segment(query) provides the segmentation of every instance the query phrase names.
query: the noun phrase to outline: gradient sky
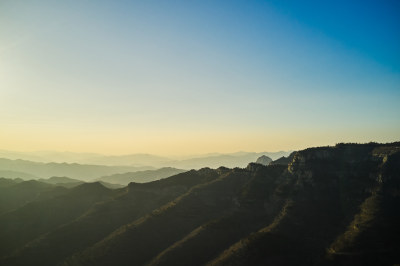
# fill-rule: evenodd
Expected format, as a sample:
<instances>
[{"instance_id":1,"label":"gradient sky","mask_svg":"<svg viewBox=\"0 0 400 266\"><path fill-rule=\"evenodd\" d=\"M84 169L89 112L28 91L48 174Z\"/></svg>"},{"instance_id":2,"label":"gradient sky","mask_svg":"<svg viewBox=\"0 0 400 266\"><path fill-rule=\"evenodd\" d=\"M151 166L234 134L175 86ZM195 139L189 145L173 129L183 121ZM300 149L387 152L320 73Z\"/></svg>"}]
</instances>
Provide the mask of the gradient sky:
<instances>
[{"instance_id":1,"label":"gradient sky","mask_svg":"<svg viewBox=\"0 0 400 266\"><path fill-rule=\"evenodd\" d=\"M165 155L216 152L296 150L310 146L331 145L340 142L395 141L400 139L400 1L139 1L14 1L0 0L0 148L19 151L48 150L109 153L114 154L146 152Z\"/></svg>"}]
</instances>

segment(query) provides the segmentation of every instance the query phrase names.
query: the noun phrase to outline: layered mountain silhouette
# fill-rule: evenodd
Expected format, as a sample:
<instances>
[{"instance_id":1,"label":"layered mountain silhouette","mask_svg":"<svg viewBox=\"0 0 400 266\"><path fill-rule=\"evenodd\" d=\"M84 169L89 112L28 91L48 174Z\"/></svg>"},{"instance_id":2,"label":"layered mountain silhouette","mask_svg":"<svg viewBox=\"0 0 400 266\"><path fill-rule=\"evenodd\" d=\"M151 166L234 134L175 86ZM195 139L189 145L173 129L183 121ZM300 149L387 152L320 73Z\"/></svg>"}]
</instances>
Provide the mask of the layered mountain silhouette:
<instances>
[{"instance_id":1,"label":"layered mountain silhouette","mask_svg":"<svg viewBox=\"0 0 400 266\"><path fill-rule=\"evenodd\" d=\"M149 154L133 154L108 156L99 154L87 153L57 152L46 151L32 152L15 152L0 150L0 158L4 158L10 159L12 161L3 161L0 159L0 177L2 170L9 170L16 169L20 171L24 170L32 176L32 172L38 173L41 178L43 173L36 168L31 168L28 162L45 163L55 163L64 164L64 169L56 165L52 165L53 169L65 170L65 164L78 164L82 167L88 167L84 165L97 166L110 166L114 167L129 166L133 172L132 167L136 167L135 171L144 170L148 170L156 168L171 167L190 170L191 169L199 169L205 167L217 167L221 166L230 167L244 167L250 162L254 161L260 156L265 155L273 159L288 155L288 152L281 151L277 152L240 152L225 154L217 153L176 157L165 157ZM72 176L65 172L53 172L49 175L45 172L47 177L54 175L64 175L75 178L80 176ZM103 175L113 174L108 169L104 169ZM10 176L3 175L3 177L15 178L9 172ZM129 172L127 171L118 171L114 173Z\"/></svg>"},{"instance_id":2,"label":"layered mountain silhouette","mask_svg":"<svg viewBox=\"0 0 400 266\"><path fill-rule=\"evenodd\" d=\"M15 179L16 178L27 180L47 179L55 176L62 177L66 177L83 181L101 181L126 185L130 182L147 182L170 176L185 171L192 169L200 169L204 167L218 168L219 166L232 167L245 167L249 162L253 162L259 157L269 155L275 158L288 152L257 153L253 152L241 152L229 154L210 154L197 157L191 157L178 160L169 158L146 154L138 154L118 156L105 156L93 154L79 153L65 153L40 152L36 155L28 153L16 153L0 151L0 155L9 156L12 158L20 154L23 158L30 158L40 160L38 161L32 161L19 159L0 158L0 177ZM49 155L53 155L56 162L44 162ZM63 159L67 162L59 162Z\"/></svg>"},{"instance_id":3,"label":"layered mountain silhouette","mask_svg":"<svg viewBox=\"0 0 400 266\"><path fill-rule=\"evenodd\" d=\"M14 178L18 177L26 180L33 179L42 178L46 179L55 176L64 176L85 181L89 181L102 176L128 172L153 169L152 167L117 166L94 165L71 163L45 163L22 160L19 159L15 160L0 158L0 177L9 177Z\"/></svg>"},{"instance_id":4,"label":"layered mountain silhouette","mask_svg":"<svg viewBox=\"0 0 400 266\"><path fill-rule=\"evenodd\" d=\"M33 183L31 189L37 192L36 197L28 199L23 204L0 214L0 265L392 265L400 262L400 143L380 144L370 143L366 144L339 144L333 147L318 147L295 152L287 158L282 158L266 166L252 162L245 168L226 168L193 170L149 183L131 183L125 188L111 190L98 183L83 184L69 189L48 184L46 188ZM24 182L12 185L4 180L4 191Z\"/></svg>"},{"instance_id":5,"label":"layered mountain silhouette","mask_svg":"<svg viewBox=\"0 0 400 266\"><path fill-rule=\"evenodd\" d=\"M108 182L116 184L127 185L132 182L139 183L145 183L157 180L175 175L187 171L185 170L168 167L164 167L166 168L162 168L155 170L151 170L131 172L120 174L116 174L99 178L98 181Z\"/></svg>"}]
</instances>

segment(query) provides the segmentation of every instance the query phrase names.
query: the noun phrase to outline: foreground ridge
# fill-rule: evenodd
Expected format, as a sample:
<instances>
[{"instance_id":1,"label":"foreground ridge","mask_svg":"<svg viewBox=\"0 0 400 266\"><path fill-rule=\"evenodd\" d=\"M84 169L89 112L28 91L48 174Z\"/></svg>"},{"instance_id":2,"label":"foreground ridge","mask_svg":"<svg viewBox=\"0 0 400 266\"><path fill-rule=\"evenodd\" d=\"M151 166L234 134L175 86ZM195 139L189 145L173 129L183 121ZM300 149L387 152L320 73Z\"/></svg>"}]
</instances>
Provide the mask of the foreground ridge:
<instances>
[{"instance_id":1,"label":"foreground ridge","mask_svg":"<svg viewBox=\"0 0 400 266\"><path fill-rule=\"evenodd\" d=\"M25 236L17 241L4 229L0 229L0 236L6 236L15 242L13 249L2 240L0 265L236 265L392 265L400 261L400 211L400 142L384 144L339 144L335 146L311 148L295 152L287 158L281 158L267 166L252 163L246 168L226 168L193 170L161 180L142 184L131 183L127 188L112 190L91 187L66 190L7 213L0 215L0 224L15 234L26 227L23 219L29 210L30 223L40 223L34 219L47 213L49 204L53 204L52 212L61 214L66 211L70 200L95 193L96 197L89 197L79 212L72 212L63 220L54 220L51 231L26 231Z\"/></svg>"}]
</instances>

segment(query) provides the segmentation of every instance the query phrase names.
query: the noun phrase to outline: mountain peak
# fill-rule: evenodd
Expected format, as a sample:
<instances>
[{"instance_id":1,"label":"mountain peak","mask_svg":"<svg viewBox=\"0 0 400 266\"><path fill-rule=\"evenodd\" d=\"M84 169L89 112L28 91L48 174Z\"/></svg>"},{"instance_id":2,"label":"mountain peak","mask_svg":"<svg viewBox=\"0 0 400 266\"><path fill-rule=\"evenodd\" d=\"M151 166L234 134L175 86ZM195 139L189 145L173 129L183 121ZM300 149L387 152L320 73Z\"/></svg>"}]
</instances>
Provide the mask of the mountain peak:
<instances>
[{"instance_id":1,"label":"mountain peak","mask_svg":"<svg viewBox=\"0 0 400 266\"><path fill-rule=\"evenodd\" d=\"M265 155L263 155L259 157L256 161L256 163L261 164L265 166L272 162L272 159L269 157Z\"/></svg>"}]
</instances>

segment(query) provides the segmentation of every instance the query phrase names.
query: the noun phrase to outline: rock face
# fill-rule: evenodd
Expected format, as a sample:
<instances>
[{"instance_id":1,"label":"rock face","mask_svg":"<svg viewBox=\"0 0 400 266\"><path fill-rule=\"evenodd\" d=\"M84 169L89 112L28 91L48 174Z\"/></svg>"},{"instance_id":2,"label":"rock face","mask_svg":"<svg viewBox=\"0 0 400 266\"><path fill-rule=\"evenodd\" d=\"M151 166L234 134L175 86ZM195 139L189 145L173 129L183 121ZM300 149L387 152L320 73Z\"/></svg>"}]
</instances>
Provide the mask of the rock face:
<instances>
[{"instance_id":1,"label":"rock face","mask_svg":"<svg viewBox=\"0 0 400 266\"><path fill-rule=\"evenodd\" d=\"M265 166L269 165L270 162L271 164L272 160L272 159L267 156L263 155L257 159L256 162L256 163L261 164Z\"/></svg>"},{"instance_id":2,"label":"rock face","mask_svg":"<svg viewBox=\"0 0 400 266\"><path fill-rule=\"evenodd\" d=\"M284 156L276 160L271 162L269 165L286 165L286 166L292 161L294 156L296 152L292 152L288 157L284 157Z\"/></svg>"},{"instance_id":3,"label":"rock face","mask_svg":"<svg viewBox=\"0 0 400 266\"><path fill-rule=\"evenodd\" d=\"M276 183L277 187L276 192L271 198L275 200L280 197L285 203L273 222L235 243L208 265L358 265L392 265L400 261L400 229L398 225L400 221L400 142L383 145L372 143L362 145L358 144L340 144L333 147L318 147L295 152L288 164L286 172L282 172ZM272 169L280 164L271 164L267 168ZM276 206L276 202L264 206Z\"/></svg>"}]
</instances>

